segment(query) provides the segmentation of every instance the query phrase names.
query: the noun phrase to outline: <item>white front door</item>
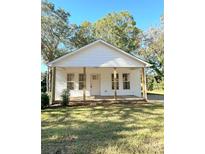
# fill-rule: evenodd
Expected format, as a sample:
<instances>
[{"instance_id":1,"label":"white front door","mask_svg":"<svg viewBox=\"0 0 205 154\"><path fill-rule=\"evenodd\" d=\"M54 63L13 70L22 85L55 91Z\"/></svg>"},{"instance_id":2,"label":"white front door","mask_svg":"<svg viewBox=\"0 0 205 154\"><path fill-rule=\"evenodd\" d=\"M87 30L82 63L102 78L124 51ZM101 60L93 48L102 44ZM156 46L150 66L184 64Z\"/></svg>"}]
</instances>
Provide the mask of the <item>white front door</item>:
<instances>
[{"instance_id":1,"label":"white front door","mask_svg":"<svg viewBox=\"0 0 205 154\"><path fill-rule=\"evenodd\" d=\"M100 75L98 74L91 74L91 80L90 85L91 91L91 95L100 95Z\"/></svg>"}]
</instances>

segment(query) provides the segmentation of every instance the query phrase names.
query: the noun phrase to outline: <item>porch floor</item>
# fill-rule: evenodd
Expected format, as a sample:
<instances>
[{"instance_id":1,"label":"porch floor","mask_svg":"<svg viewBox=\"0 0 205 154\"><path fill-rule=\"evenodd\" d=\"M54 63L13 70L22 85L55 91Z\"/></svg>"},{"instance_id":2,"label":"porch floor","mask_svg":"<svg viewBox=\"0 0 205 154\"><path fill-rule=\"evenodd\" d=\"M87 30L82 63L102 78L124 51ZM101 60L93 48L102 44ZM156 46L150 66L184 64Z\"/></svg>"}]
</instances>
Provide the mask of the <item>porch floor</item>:
<instances>
[{"instance_id":1,"label":"porch floor","mask_svg":"<svg viewBox=\"0 0 205 154\"><path fill-rule=\"evenodd\" d=\"M115 101L114 96L86 96L86 101L90 101L88 102L92 101L94 102L103 101ZM131 95L124 95L122 96L117 96L117 101L126 101L131 100L133 101L144 100L144 98ZM70 101L73 102L79 102L83 101L83 97L70 97Z\"/></svg>"}]
</instances>

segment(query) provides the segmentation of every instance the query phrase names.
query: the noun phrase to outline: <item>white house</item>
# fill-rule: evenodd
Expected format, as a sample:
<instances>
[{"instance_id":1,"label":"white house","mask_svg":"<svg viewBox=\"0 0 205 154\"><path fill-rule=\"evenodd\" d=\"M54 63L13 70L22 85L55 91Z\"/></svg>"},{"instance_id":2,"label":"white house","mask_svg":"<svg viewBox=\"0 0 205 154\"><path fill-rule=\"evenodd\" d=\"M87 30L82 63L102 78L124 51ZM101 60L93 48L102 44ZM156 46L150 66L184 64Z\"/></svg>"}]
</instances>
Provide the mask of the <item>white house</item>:
<instances>
[{"instance_id":1,"label":"white house","mask_svg":"<svg viewBox=\"0 0 205 154\"><path fill-rule=\"evenodd\" d=\"M139 97L147 99L146 88L146 77L144 68L150 66L149 63L146 62L102 40L98 40L77 50L67 54L47 64L50 70L52 70L52 74L50 77L52 81L49 83L52 83L50 87L52 96L52 101L56 101L61 100L60 96L63 90L67 88L70 89L70 96L74 98L75 97L81 97L84 101L90 97L88 96L112 96L116 99L120 96L132 96Z\"/></svg>"}]
</instances>

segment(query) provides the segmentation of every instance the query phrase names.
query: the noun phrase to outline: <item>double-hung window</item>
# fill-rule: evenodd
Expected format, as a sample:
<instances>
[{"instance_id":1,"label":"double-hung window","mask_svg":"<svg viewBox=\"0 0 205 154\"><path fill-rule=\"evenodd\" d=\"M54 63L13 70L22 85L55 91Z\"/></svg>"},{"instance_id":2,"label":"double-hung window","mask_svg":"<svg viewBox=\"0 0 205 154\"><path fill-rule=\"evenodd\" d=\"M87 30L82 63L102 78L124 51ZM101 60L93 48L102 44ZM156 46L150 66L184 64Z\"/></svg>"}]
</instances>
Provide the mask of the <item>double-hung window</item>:
<instances>
[{"instance_id":1,"label":"double-hung window","mask_svg":"<svg viewBox=\"0 0 205 154\"><path fill-rule=\"evenodd\" d=\"M67 89L72 90L74 90L74 74L67 74Z\"/></svg>"},{"instance_id":2,"label":"double-hung window","mask_svg":"<svg viewBox=\"0 0 205 154\"><path fill-rule=\"evenodd\" d=\"M119 87L119 76L120 75L116 74L116 88L118 91ZM114 75L113 73L111 77L112 79L112 90L116 89L114 88L114 84L115 86L114 82L115 84Z\"/></svg>"},{"instance_id":3,"label":"double-hung window","mask_svg":"<svg viewBox=\"0 0 205 154\"><path fill-rule=\"evenodd\" d=\"M130 74L128 73L124 73L123 76L123 89L130 89Z\"/></svg>"},{"instance_id":4,"label":"double-hung window","mask_svg":"<svg viewBox=\"0 0 205 154\"><path fill-rule=\"evenodd\" d=\"M84 87L84 83L85 79L84 74L79 74L79 90L82 90Z\"/></svg>"}]
</instances>

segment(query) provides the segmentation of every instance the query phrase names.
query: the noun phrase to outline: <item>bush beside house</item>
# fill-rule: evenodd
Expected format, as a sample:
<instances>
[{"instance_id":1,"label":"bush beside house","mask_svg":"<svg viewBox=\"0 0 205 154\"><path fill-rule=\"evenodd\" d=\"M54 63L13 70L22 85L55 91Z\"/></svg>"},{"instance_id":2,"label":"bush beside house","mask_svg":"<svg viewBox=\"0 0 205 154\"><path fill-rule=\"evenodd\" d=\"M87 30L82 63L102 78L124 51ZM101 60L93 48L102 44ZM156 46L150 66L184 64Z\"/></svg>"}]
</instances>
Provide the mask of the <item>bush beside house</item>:
<instances>
[{"instance_id":1,"label":"bush beside house","mask_svg":"<svg viewBox=\"0 0 205 154\"><path fill-rule=\"evenodd\" d=\"M41 95L41 107L42 109L48 107L49 105L49 97L47 93L42 92Z\"/></svg>"},{"instance_id":2,"label":"bush beside house","mask_svg":"<svg viewBox=\"0 0 205 154\"><path fill-rule=\"evenodd\" d=\"M62 99L61 105L64 106L70 105L69 104L69 99L70 93L69 95L69 90L65 89L62 91L61 97Z\"/></svg>"}]
</instances>

